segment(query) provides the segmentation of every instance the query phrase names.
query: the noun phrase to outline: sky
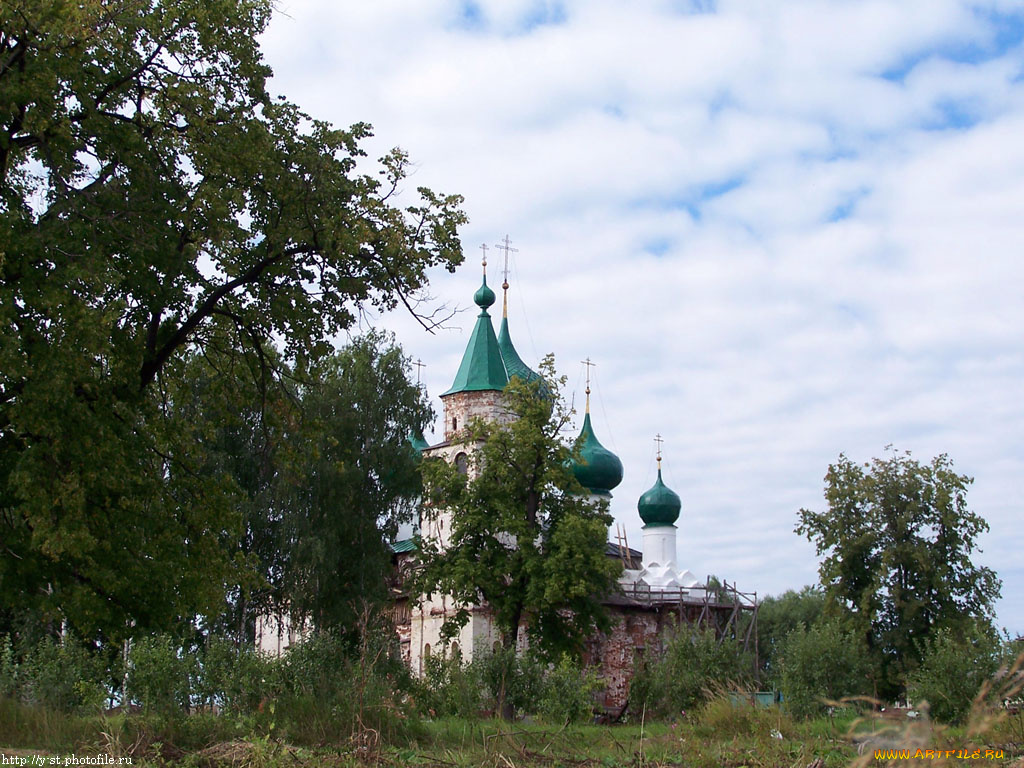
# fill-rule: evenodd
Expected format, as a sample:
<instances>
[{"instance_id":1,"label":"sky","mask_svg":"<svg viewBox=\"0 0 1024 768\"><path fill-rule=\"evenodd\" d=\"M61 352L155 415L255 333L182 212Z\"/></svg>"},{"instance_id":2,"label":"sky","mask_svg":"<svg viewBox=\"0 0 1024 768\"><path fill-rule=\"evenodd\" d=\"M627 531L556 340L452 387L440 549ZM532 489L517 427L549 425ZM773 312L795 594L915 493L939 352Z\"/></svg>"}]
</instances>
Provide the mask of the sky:
<instances>
[{"instance_id":1,"label":"sky","mask_svg":"<svg viewBox=\"0 0 1024 768\"><path fill-rule=\"evenodd\" d=\"M488 244L490 285L499 288L502 257L494 245L511 238L509 313L512 338L528 365L552 352L582 421L583 359L595 361L592 414L597 437L621 458L626 472L610 508L634 549L642 543L635 501L655 480L655 434L664 436L664 479L683 499L678 541L679 566L700 576L714 574L759 597L818 582L814 545L794 533L800 509L824 510L824 472L842 454L859 463L884 455L890 445L923 461L946 452L959 472L975 478L967 501L989 524L974 562L994 568L1003 581L997 624L1024 635L1024 154L1024 5L1010 0L727 0L541 1L278 0L276 14L261 40L274 92L338 127L368 121L376 133L364 146L372 159L399 145L414 163L401 200L414 204L416 186L463 195L470 222L460 231L467 261L456 273L430 273L434 301L463 310L434 335L400 312L371 318L375 325L393 330L408 355L423 360L422 380L441 414L440 394L451 385L475 319L472 295L480 282L480 244Z\"/></svg>"}]
</instances>

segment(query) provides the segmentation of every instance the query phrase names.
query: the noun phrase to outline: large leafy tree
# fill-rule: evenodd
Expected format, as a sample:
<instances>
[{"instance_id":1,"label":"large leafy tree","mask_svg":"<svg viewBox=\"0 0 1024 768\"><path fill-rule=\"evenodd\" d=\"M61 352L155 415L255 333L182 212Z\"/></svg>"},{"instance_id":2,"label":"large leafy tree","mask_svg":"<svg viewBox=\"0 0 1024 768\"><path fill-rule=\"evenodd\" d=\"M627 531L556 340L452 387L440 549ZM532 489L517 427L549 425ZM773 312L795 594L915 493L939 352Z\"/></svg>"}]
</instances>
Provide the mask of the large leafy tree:
<instances>
[{"instance_id":1,"label":"large leafy tree","mask_svg":"<svg viewBox=\"0 0 1024 768\"><path fill-rule=\"evenodd\" d=\"M966 492L973 479L955 472L951 460L944 454L923 465L908 454L892 451L887 457L861 465L842 455L828 470L825 480L828 511L801 510L797 532L808 537L823 557L819 572L830 610L842 614L864 638L875 659L876 684L881 695L892 696L902 691L907 673L918 666L927 641L940 628L961 628L977 621L992 623L994 603L1000 592L1000 582L993 571L972 561L978 535L989 528L982 518L967 507Z\"/></svg>"},{"instance_id":2,"label":"large leafy tree","mask_svg":"<svg viewBox=\"0 0 1024 768\"><path fill-rule=\"evenodd\" d=\"M310 619L316 627L344 630L354 626L366 605L380 604L387 598L386 587L391 566L391 554L387 542L394 538L399 523L410 521L421 491L420 462L408 439L431 417L424 392L410 381L408 362L392 338L374 332L355 339L326 362L315 386L302 388L301 395L301 423L296 425L289 468L285 467L279 486L285 538L282 593L294 620Z\"/></svg>"},{"instance_id":3,"label":"large leafy tree","mask_svg":"<svg viewBox=\"0 0 1024 768\"><path fill-rule=\"evenodd\" d=\"M0 536L0 592L4 602L67 620L88 638L166 625L195 610L211 610L222 598L218 586L233 578L234 558L220 546L223 532L241 526L231 485L207 473L203 442L175 418L190 355L216 352L246 359L239 370L264 390L280 379L282 361L314 362L330 352L329 338L370 306L387 309L401 303L417 313L428 268L459 264L460 199L420 189L417 202L402 210L392 198L405 175L406 157L397 150L383 160L381 177L355 173L366 124L339 131L266 92L267 70L254 41L269 19L271 0L11 0L0 5ZM267 355L271 340L282 347L282 356Z\"/></svg>"},{"instance_id":4,"label":"large leafy tree","mask_svg":"<svg viewBox=\"0 0 1024 768\"><path fill-rule=\"evenodd\" d=\"M206 444L206 472L223 476L232 483L242 528L227 541L240 567L233 582L225 585L226 604L218 615L209 617L203 624L240 642L253 642L257 615L284 612L295 622L344 631L352 628L365 606L384 602L391 554L386 542L394 536L398 523L410 519L420 491L419 459L407 438L431 416L423 391L410 382L408 362L391 336L373 331L355 338L319 364L316 371L305 371L290 387L273 390L263 400L253 391L243 409L231 408L235 402L218 390L237 386L246 379L230 372L231 360L221 361L219 370L205 357L191 359L193 378L187 385L195 394L181 417Z\"/></svg>"},{"instance_id":5,"label":"large leafy tree","mask_svg":"<svg viewBox=\"0 0 1024 768\"><path fill-rule=\"evenodd\" d=\"M461 435L466 445L474 448L468 474L439 458L424 463L424 474L429 502L425 512L428 518L443 511L451 514L451 534L446 547L428 536L421 540L422 571L416 587L424 594L441 593L452 597L460 608L446 621L446 630L453 632L467 621L471 605L487 604L507 654L514 653L525 621L533 648L552 659L564 652L579 652L584 641L595 629L609 626L601 601L614 587L622 564L606 555L607 530L611 521L606 502L591 503L571 471L572 447L561 438L572 414L560 400L561 379L556 379L550 355L540 366L542 377L529 383L514 376L504 391L505 405L511 418L506 424L475 419Z\"/></svg>"}]
</instances>

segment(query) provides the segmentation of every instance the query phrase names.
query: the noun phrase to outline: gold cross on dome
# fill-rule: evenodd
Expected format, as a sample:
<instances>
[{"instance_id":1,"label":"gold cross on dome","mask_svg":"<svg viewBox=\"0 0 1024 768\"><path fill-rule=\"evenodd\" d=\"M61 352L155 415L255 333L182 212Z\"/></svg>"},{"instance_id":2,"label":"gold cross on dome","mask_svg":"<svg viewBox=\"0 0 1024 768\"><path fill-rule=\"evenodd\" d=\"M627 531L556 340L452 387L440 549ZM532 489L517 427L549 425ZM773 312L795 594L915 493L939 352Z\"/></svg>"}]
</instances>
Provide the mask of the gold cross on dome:
<instances>
[{"instance_id":1,"label":"gold cross on dome","mask_svg":"<svg viewBox=\"0 0 1024 768\"><path fill-rule=\"evenodd\" d=\"M590 370L592 367L596 367L596 364L591 362L589 357L585 360L580 362L586 367L586 387L585 391L586 397L586 407L585 412L590 413L590 396L591 392L590 383Z\"/></svg>"}]
</instances>

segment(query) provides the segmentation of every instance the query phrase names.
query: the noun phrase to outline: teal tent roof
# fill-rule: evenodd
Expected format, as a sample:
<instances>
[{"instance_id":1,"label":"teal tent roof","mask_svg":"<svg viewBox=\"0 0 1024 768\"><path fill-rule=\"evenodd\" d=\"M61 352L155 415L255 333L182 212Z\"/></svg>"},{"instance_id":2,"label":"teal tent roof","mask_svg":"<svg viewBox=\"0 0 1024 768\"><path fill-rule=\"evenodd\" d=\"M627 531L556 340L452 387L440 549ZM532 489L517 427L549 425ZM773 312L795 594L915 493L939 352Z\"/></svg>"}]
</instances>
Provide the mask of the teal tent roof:
<instances>
[{"instance_id":1,"label":"teal tent roof","mask_svg":"<svg viewBox=\"0 0 1024 768\"><path fill-rule=\"evenodd\" d=\"M487 309L494 303L495 295L487 285L485 276L483 283L474 296L474 300L481 309L453 384L442 396L467 391L503 390L508 381L508 375Z\"/></svg>"},{"instance_id":2,"label":"teal tent roof","mask_svg":"<svg viewBox=\"0 0 1024 768\"><path fill-rule=\"evenodd\" d=\"M421 429L416 429L409 434L408 441L417 454L422 454L423 451L429 448L429 444L424 437Z\"/></svg>"},{"instance_id":3,"label":"teal tent roof","mask_svg":"<svg viewBox=\"0 0 1024 768\"><path fill-rule=\"evenodd\" d=\"M596 437L592 427L589 411L585 416L579 439L581 443L580 454L580 461L573 463L573 472L580 484L592 492L598 494L607 494L621 483L623 476L623 466L620 460L614 453L603 447Z\"/></svg>"},{"instance_id":4,"label":"teal tent roof","mask_svg":"<svg viewBox=\"0 0 1024 768\"><path fill-rule=\"evenodd\" d=\"M538 374L528 367L519 356L512 342L509 331L507 317L503 317L498 336L498 345L509 379L516 375L526 383L540 378Z\"/></svg>"},{"instance_id":5,"label":"teal tent roof","mask_svg":"<svg viewBox=\"0 0 1024 768\"><path fill-rule=\"evenodd\" d=\"M678 518L681 508L681 502L680 497L663 483L661 471L659 466L656 484L641 496L638 502L638 510L641 518L646 526L666 526L673 525Z\"/></svg>"}]
</instances>

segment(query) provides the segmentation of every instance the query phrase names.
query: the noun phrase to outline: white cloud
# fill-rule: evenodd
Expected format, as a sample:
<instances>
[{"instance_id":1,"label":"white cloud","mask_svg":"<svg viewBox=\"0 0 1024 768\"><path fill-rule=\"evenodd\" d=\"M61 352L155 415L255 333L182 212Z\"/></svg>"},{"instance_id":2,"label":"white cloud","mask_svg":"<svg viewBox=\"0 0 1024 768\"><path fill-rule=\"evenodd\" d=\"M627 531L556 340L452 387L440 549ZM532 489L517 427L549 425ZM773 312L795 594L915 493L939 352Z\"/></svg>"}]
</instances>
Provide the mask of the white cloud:
<instances>
[{"instance_id":1,"label":"white cloud","mask_svg":"<svg viewBox=\"0 0 1024 768\"><path fill-rule=\"evenodd\" d=\"M418 165L411 183L464 194L471 223L463 232L468 264L454 276L439 271L430 288L440 299L466 307L479 281L477 243L495 244L507 231L518 249L511 301L513 336L528 362L551 350L574 385L584 356L598 361L594 428L627 467L612 508L635 547L641 542L634 502L653 480L653 434L666 435L666 478L684 500L681 560L698 575L715 572L764 595L817 580L813 547L792 533L799 507L823 508L822 476L841 451L865 461L891 442L923 459L947 451L975 481L970 502L992 525L980 561L997 569L1005 581L1000 620L1022 633L1019 503L1024 494L1023 303L1024 240L1024 45L1004 39L1020 32L1019 4L952 0L641 2L480 2L478 19L462 19L461 3L429 4L392 0L354 5L311 0L286 6L263 39L276 78L272 85L315 115L342 125L365 119L377 127L371 157L399 143ZM434 395L451 385L475 311L457 318L464 331L427 336L404 315L385 316L409 352L428 363L424 379ZM997 35L990 12L1019 13Z\"/></svg>"}]
</instances>

